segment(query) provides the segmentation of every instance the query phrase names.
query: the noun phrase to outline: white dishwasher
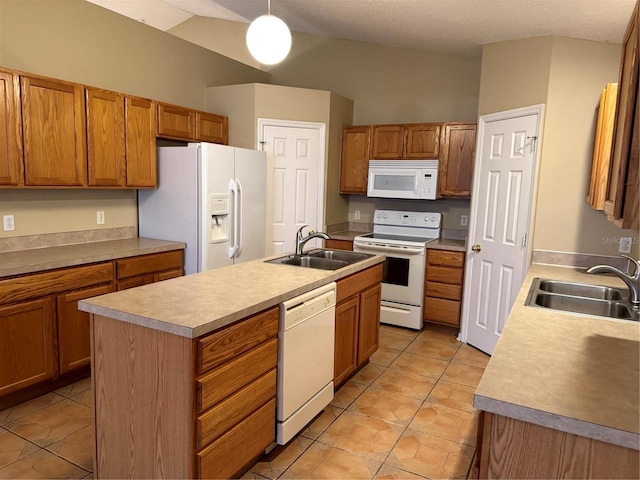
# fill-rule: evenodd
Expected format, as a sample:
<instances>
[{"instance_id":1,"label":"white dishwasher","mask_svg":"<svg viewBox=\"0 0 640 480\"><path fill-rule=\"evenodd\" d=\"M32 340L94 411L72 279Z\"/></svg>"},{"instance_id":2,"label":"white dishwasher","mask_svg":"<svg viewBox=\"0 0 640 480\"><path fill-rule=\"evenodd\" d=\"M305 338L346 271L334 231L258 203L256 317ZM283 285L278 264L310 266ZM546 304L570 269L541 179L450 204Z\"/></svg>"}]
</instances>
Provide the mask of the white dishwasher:
<instances>
[{"instance_id":1,"label":"white dishwasher","mask_svg":"<svg viewBox=\"0 0 640 480\"><path fill-rule=\"evenodd\" d=\"M334 353L336 284L332 282L326 285L280 304L280 326L278 340L277 393L277 444L284 445L290 440L325 407L330 403L334 395L333 377L334 373Z\"/></svg>"}]
</instances>

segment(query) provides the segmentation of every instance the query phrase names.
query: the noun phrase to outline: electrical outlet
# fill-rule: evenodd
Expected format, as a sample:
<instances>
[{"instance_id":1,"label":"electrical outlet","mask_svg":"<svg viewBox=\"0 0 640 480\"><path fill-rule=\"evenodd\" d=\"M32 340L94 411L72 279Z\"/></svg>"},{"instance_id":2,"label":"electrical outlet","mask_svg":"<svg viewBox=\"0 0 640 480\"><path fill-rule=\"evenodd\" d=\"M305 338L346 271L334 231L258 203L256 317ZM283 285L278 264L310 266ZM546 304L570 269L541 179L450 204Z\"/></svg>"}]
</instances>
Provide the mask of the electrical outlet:
<instances>
[{"instance_id":1,"label":"electrical outlet","mask_svg":"<svg viewBox=\"0 0 640 480\"><path fill-rule=\"evenodd\" d=\"M631 237L622 237L620 238L619 247L619 253L630 253L631 251L632 239Z\"/></svg>"},{"instance_id":2,"label":"electrical outlet","mask_svg":"<svg viewBox=\"0 0 640 480\"><path fill-rule=\"evenodd\" d=\"M97 211L96 214L96 221L98 225L102 225L105 224L105 212L103 211Z\"/></svg>"},{"instance_id":3,"label":"electrical outlet","mask_svg":"<svg viewBox=\"0 0 640 480\"><path fill-rule=\"evenodd\" d=\"M15 229L14 215L10 214L11 215L3 215L3 227L4 231L14 231Z\"/></svg>"},{"instance_id":4,"label":"electrical outlet","mask_svg":"<svg viewBox=\"0 0 640 480\"><path fill-rule=\"evenodd\" d=\"M467 226L468 224L468 215L461 215L460 220L460 225L463 226Z\"/></svg>"},{"instance_id":5,"label":"electrical outlet","mask_svg":"<svg viewBox=\"0 0 640 480\"><path fill-rule=\"evenodd\" d=\"M361 214L360 210L355 210L355 220L360 220L361 216Z\"/></svg>"}]
</instances>

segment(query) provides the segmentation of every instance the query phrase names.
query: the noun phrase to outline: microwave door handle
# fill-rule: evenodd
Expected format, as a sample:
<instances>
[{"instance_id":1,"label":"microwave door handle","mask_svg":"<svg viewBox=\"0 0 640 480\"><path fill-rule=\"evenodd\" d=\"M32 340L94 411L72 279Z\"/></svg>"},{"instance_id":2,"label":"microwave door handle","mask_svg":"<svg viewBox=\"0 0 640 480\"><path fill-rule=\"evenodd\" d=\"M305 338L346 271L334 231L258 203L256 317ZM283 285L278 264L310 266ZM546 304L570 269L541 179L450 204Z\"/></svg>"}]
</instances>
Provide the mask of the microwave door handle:
<instances>
[{"instance_id":1,"label":"microwave door handle","mask_svg":"<svg viewBox=\"0 0 640 480\"><path fill-rule=\"evenodd\" d=\"M400 253L410 255L418 255L424 252L424 248L410 248L412 247L405 248L401 248L390 246L382 246L366 244L355 242L353 243L364 250L376 251L390 253Z\"/></svg>"}]
</instances>

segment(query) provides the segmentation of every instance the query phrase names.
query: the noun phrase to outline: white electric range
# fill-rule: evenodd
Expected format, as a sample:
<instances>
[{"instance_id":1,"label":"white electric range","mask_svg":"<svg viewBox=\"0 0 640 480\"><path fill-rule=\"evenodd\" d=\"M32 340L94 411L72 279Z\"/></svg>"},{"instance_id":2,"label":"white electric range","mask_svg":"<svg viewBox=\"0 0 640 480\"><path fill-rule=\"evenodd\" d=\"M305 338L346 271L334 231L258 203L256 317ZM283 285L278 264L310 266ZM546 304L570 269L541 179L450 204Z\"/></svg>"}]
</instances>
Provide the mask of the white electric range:
<instances>
[{"instance_id":1,"label":"white electric range","mask_svg":"<svg viewBox=\"0 0 640 480\"><path fill-rule=\"evenodd\" d=\"M440 238L442 213L432 212L417 212L382 210L375 210L373 232L354 237L354 251L368 253L381 253L387 256L383 268L381 313L380 318L381 323L400 326L418 330L422 329L422 320L423 294L426 258L426 247L428 243Z\"/></svg>"}]
</instances>

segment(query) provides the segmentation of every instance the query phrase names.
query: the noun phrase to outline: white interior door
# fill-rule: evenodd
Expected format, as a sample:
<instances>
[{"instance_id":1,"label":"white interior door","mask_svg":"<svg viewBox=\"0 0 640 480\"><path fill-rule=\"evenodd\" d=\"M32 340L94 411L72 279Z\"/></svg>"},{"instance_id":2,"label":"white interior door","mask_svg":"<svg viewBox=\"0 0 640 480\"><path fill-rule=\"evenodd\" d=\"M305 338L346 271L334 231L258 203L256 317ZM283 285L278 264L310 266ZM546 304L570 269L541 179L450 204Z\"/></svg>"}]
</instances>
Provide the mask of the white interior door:
<instances>
[{"instance_id":1,"label":"white interior door","mask_svg":"<svg viewBox=\"0 0 640 480\"><path fill-rule=\"evenodd\" d=\"M310 229L321 231L323 224L324 172L324 125L295 122L283 122L279 125L266 123L260 127L260 140L267 155L267 255L293 252L295 248L295 237L297 229L308 224ZM314 240L307 245L312 247Z\"/></svg>"},{"instance_id":2,"label":"white interior door","mask_svg":"<svg viewBox=\"0 0 640 480\"><path fill-rule=\"evenodd\" d=\"M485 352L491 354L503 329L527 270L529 233L536 158L536 147L539 142L539 126L542 107L534 107L480 117L478 154L476 164L466 267L463 320L466 330L463 340Z\"/></svg>"}]
</instances>

